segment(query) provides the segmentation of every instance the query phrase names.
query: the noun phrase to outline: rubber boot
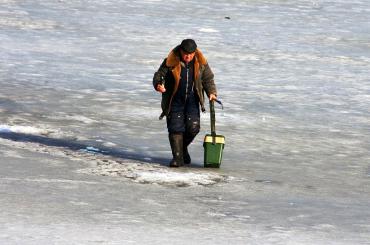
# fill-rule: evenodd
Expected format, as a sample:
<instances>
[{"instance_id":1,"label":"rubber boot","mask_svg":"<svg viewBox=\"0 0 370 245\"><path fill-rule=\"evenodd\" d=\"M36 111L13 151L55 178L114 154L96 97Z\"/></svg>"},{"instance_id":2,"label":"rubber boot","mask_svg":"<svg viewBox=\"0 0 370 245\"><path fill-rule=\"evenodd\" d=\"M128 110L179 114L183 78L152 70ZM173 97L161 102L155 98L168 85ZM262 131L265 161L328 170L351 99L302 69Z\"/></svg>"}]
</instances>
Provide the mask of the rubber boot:
<instances>
[{"instance_id":1,"label":"rubber boot","mask_svg":"<svg viewBox=\"0 0 370 245\"><path fill-rule=\"evenodd\" d=\"M170 133L169 135L169 139L172 152L173 158L170 163L170 167L179 167L183 165L184 164L183 153L183 134L181 133Z\"/></svg>"},{"instance_id":2,"label":"rubber boot","mask_svg":"<svg viewBox=\"0 0 370 245\"><path fill-rule=\"evenodd\" d=\"M191 163L191 159L190 155L186 146L184 146L183 154L184 164L189 164Z\"/></svg>"},{"instance_id":3,"label":"rubber boot","mask_svg":"<svg viewBox=\"0 0 370 245\"><path fill-rule=\"evenodd\" d=\"M194 137L187 135L185 137L184 135L183 150L183 154L184 164L189 164L191 163L191 159L190 155L188 151L188 147L192 141L193 141Z\"/></svg>"}]
</instances>

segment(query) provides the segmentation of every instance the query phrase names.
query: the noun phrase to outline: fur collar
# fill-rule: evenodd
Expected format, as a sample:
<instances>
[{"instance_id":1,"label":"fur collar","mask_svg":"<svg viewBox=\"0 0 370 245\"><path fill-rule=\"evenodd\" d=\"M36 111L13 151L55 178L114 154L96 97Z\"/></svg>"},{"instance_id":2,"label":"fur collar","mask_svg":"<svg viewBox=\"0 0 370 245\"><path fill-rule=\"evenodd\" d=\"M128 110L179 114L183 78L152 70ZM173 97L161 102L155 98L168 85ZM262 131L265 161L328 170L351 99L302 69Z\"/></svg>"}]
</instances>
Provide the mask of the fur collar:
<instances>
[{"instance_id":1,"label":"fur collar","mask_svg":"<svg viewBox=\"0 0 370 245\"><path fill-rule=\"evenodd\" d=\"M172 50L169 54L167 58L166 65L169 67L175 67L179 65L180 65L180 47L178 46ZM198 49L196 49L194 59L195 59L194 61L195 63L199 63L201 65L205 65L207 64L207 60L206 59L203 55L201 51Z\"/></svg>"}]
</instances>

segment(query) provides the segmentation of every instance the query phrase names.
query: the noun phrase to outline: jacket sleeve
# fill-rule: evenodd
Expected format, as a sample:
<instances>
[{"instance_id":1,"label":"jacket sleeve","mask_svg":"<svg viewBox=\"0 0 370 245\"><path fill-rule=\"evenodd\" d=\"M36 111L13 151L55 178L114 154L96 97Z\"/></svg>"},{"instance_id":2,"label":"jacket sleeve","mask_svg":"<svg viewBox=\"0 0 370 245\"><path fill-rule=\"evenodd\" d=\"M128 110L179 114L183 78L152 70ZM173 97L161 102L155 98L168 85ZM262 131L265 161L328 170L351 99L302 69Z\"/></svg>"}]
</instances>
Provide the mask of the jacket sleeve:
<instances>
[{"instance_id":1,"label":"jacket sleeve","mask_svg":"<svg viewBox=\"0 0 370 245\"><path fill-rule=\"evenodd\" d=\"M165 82L165 78L168 71L169 71L169 67L166 66L166 60L168 59L164 59L164 60L157 71L157 72L154 73L153 82L153 86L155 90L157 86L157 85Z\"/></svg>"},{"instance_id":2,"label":"jacket sleeve","mask_svg":"<svg viewBox=\"0 0 370 245\"><path fill-rule=\"evenodd\" d=\"M208 96L211 94L215 94L217 97L217 91L216 86L214 80L214 75L211 69L207 63L205 66L204 71L202 74L203 87Z\"/></svg>"}]
</instances>

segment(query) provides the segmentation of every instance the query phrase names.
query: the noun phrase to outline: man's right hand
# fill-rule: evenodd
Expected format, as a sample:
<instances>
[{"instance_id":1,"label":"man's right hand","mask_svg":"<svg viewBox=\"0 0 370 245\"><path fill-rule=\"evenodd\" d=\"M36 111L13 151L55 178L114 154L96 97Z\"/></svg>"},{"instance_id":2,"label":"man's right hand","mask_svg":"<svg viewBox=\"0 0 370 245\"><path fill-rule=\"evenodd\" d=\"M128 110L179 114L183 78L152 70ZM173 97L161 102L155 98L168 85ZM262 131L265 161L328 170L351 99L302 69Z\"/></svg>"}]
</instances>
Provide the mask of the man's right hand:
<instances>
[{"instance_id":1,"label":"man's right hand","mask_svg":"<svg viewBox=\"0 0 370 245\"><path fill-rule=\"evenodd\" d=\"M164 86L165 85L159 84L158 84L156 88L157 91L161 93L167 92L166 91L166 90Z\"/></svg>"}]
</instances>

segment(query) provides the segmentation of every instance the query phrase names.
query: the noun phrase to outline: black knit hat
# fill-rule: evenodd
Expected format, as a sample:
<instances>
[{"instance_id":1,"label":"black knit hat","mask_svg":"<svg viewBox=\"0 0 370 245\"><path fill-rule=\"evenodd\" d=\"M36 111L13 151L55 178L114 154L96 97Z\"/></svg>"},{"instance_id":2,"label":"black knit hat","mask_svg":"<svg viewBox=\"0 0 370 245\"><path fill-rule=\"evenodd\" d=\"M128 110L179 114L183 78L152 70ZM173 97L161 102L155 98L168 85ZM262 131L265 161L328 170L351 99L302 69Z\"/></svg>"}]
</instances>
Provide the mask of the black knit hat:
<instances>
[{"instance_id":1,"label":"black knit hat","mask_svg":"<svg viewBox=\"0 0 370 245\"><path fill-rule=\"evenodd\" d=\"M193 39L184 39L181 43L180 45L181 49L182 50L187 53L192 53L196 51L197 47L197 45Z\"/></svg>"}]
</instances>

